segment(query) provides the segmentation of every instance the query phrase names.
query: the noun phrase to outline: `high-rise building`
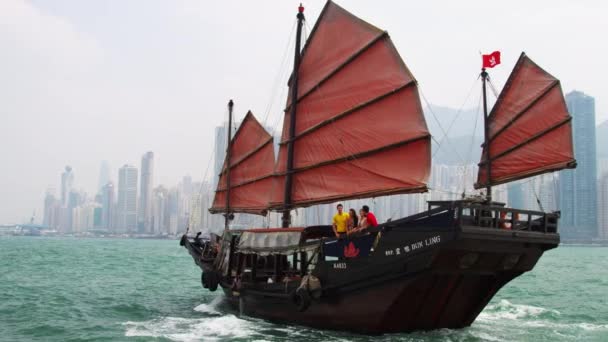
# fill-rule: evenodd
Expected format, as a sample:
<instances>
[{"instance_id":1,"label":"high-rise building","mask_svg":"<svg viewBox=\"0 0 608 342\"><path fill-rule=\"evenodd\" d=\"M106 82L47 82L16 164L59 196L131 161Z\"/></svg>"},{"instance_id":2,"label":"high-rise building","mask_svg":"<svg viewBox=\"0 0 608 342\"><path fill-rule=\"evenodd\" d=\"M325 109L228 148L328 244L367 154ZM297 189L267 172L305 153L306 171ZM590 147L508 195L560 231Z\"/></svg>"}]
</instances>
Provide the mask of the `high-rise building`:
<instances>
[{"instance_id":1,"label":"high-rise building","mask_svg":"<svg viewBox=\"0 0 608 342\"><path fill-rule=\"evenodd\" d=\"M45 198L44 202L43 225L52 229L57 229L59 222L59 218L57 214L60 207L60 203L55 197L54 193L54 189L48 189Z\"/></svg>"},{"instance_id":2,"label":"high-rise building","mask_svg":"<svg viewBox=\"0 0 608 342\"><path fill-rule=\"evenodd\" d=\"M213 184L211 194L211 198L213 196L219 180L219 175L223 167L224 160L226 155L227 143L227 133L228 127L227 123L222 126L217 126L215 129L215 142L213 178ZM199 194L193 194L191 205L192 210L190 210L191 217L194 213L195 210L198 215L203 210L207 211L207 208L197 208L196 205L201 205L201 200ZM224 217L220 214L212 214L209 222L211 227L223 227L224 223ZM195 218L190 218L190 225L194 230L192 219L195 222L200 224L200 215Z\"/></svg>"},{"instance_id":3,"label":"high-rise building","mask_svg":"<svg viewBox=\"0 0 608 342\"><path fill-rule=\"evenodd\" d=\"M524 201L524 191L523 186L524 186L523 182L512 182L507 184L508 198L507 203L509 207L520 209L526 209Z\"/></svg>"},{"instance_id":4,"label":"high-rise building","mask_svg":"<svg viewBox=\"0 0 608 342\"><path fill-rule=\"evenodd\" d=\"M604 240L608 240L608 171L601 176L599 183L598 192L598 208L600 208L598 211L599 237L599 238Z\"/></svg>"},{"instance_id":5,"label":"high-rise building","mask_svg":"<svg viewBox=\"0 0 608 342\"><path fill-rule=\"evenodd\" d=\"M72 217L73 227L72 232L77 234L81 234L86 232L95 228L95 212L99 209L99 204L93 202L89 202L80 205L72 209Z\"/></svg>"},{"instance_id":6,"label":"high-rise building","mask_svg":"<svg viewBox=\"0 0 608 342\"><path fill-rule=\"evenodd\" d=\"M180 220L179 219L180 194L180 191L176 188L172 188L168 193L168 205L169 225L168 227L170 235L177 235Z\"/></svg>"},{"instance_id":7,"label":"high-rise building","mask_svg":"<svg viewBox=\"0 0 608 342\"><path fill-rule=\"evenodd\" d=\"M227 134L226 136L227 128L227 124L222 126L217 126L215 129L215 140L214 144L215 148L214 155L214 167L213 184L214 190L217 186L220 172L221 172L226 154L227 144Z\"/></svg>"},{"instance_id":8,"label":"high-rise building","mask_svg":"<svg viewBox=\"0 0 608 342\"><path fill-rule=\"evenodd\" d=\"M118 182L117 220L116 225L116 231L119 233L133 233L137 232L137 189L138 171L136 167L129 165L125 165L119 169Z\"/></svg>"},{"instance_id":9,"label":"high-rise building","mask_svg":"<svg viewBox=\"0 0 608 342\"><path fill-rule=\"evenodd\" d=\"M108 162L104 160L104 161L101 162L100 169L98 184L98 189L96 190L101 191L104 186L110 182L111 178L110 173L111 173L110 168L110 166Z\"/></svg>"},{"instance_id":10,"label":"high-rise building","mask_svg":"<svg viewBox=\"0 0 608 342\"><path fill-rule=\"evenodd\" d=\"M115 208L115 191L113 182L109 182L101 189L101 227L112 232L115 227L115 217L116 213Z\"/></svg>"},{"instance_id":11,"label":"high-rise building","mask_svg":"<svg viewBox=\"0 0 608 342\"><path fill-rule=\"evenodd\" d=\"M153 152L147 152L142 156L141 165L140 194L139 219L139 224L140 232L153 233L152 211L153 193L153 176L154 156Z\"/></svg>"},{"instance_id":12,"label":"high-rise building","mask_svg":"<svg viewBox=\"0 0 608 342\"><path fill-rule=\"evenodd\" d=\"M64 171L61 176L61 204L63 208L68 206L69 195L72 189L74 181L74 174L72 170L71 166L66 166Z\"/></svg>"},{"instance_id":13,"label":"high-rise building","mask_svg":"<svg viewBox=\"0 0 608 342\"><path fill-rule=\"evenodd\" d=\"M168 231L168 223L169 219L168 214L169 209L168 204L168 191L162 185L153 190L153 200L152 202L153 206L152 215L152 229L148 233L157 235L164 234Z\"/></svg>"},{"instance_id":14,"label":"high-rise building","mask_svg":"<svg viewBox=\"0 0 608 342\"><path fill-rule=\"evenodd\" d=\"M565 238L580 239L589 239L597 237L598 230L597 219L597 185L595 117L595 103L594 98L579 91L572 91L565 96L569 112L572 117L574 152L577 163L577 168L572 170L564 170L559 173L559 207L561 211L560 232Z\"/></svg>"},{"instance_id":15,"label":"high-rise building","mask_svg":"<svg viewBox=\"0 0 608 342\"><path fill-rule=\"evenodd\" d=\"M192 177L188 175L185 175L182 180L181 191L184 196L188 197L194 192L192 191L197 191L200 189L194 189L192 181Z\"/></svg>"}]
</instances>

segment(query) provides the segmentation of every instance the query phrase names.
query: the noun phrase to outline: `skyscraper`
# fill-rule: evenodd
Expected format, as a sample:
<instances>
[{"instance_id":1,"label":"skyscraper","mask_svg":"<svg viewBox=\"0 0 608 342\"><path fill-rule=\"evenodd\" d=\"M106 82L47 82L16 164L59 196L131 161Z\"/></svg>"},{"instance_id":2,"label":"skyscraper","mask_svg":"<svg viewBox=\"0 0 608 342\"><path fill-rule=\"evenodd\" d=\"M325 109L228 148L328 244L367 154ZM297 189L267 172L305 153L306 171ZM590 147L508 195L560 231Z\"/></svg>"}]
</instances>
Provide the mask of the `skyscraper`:
<instances>
[{"instance_id":1,"label":"skyscraper","mask_svg":"<svg viewBox=\"0 0 608 342\"><path fill-rule=\"evenodd\" d=\"M565 96L569 112L572 117L574 151L577 162L577 168L572 170L564 170L559 173L559 208L562 212L560 233L566 238L587 239L597 237L598 230L597 219L597 187L595 116L595 103L594 98L579 91L572 91Z\"/></svg>"},{"instance_id":2,"label":"skyscraper","mask_svg":"<svg viewBox=\"0 0 608 342\"><path fill-rule=\"evenodd\" d=\"M227 142L227 138L226 134L227 128L227 124L222 126L217 126L215 129L215 138L214 165L213 186L215 191L219 178L219 174L221 171L226 154Z\"/></svg>"},{"instance_id":3,"label":"skyscraper","mask_svg":"<svg viewBox=\"0 0 608 342\"><path fill-rule=\"evenodd\" d=\"M119 169L118 182L117 222L116 225L116 231L120 233L135 233L137 230L137 185L138 171L136 167L129 165L125 165Z\"/></svg>"},{"instance_id":4,"label":"skyscraper","mask_svg":"<svg viewBox=\"0 0 608 342\"><path fill-rule=\"evenodd\" d=\"M101 190L102 197L101 202L102 207L101 220L101 224L102 228L109 230L113 230L115 225L115 191L113 182L108 182Z\"/></svg>"},{"instance_id":5,"label":"skyscraper","mask_svg":"<svg viewBox=\"0 0 608 342\"><path fill-rule=\"evenodd\" d=\"M153 152L147 152L142 156L141 165L140 195L139 218L141 232L152 233L154 229L152 221L153 185L153 176L154 156Z\"/></svg>"},{"instance_id":6,"label":"skyscraper","mask_svg":"<svg viewBox=\"0 0 608 342\"><path fill-rule=\"evenodd\" d=\"M43 225L49 228L56 228L58 223L57 210L59 206L58 200L55 197L54 193L54 189L48 189L45 197L44 204Z\"/></svg>"},{"instance_id":7,"label":"skyscraper","mask_svg":"<svg viewBox=\"0 0 608 342\"><path fill-rule=\"evenodd\" d=\"M601 208L598 211L599 237L600 239L608 240L608 184L608 172L602 175L599 182L599 187L598 189L599 193L598 200L599 198L598 208Z\"/></svg>"},{"instance_id":8,"label":"skyscraper","mask_svg":"<svg viewBox=\"0 0 608 342\"><path fill-rule=\"evenodd\" d=\"M152 228L149 233L159 235L168 233L168 227L170 218L169 207L169 193L167 189L162 186L160 186L153 190L152 224Z\"/></svg>"},{"instance_id":9,"label":"skyscraper","mask_svg":"<svg viewBox=\"0 0 608 342\"><path fill-rule=\"evenodd\" d=\"M66 166L64 171L61 176L61 204L63 208L68 206L69 195L72 189L74 181L74 174L72 170L71 166Z\"/></svg>"},{"instance_id":10,"label":"skyscraper","mask_svg":"<svg viewBox=\"0 0 608 342\"><path fill-rule=\"evenodd\" d=\"M98 191L101 191L104 186L108 184L109 181L110 183L110 166L108 162L104 160L104 161L101 162L100 169L98 184Z\"/></svg>"}]
</instances>

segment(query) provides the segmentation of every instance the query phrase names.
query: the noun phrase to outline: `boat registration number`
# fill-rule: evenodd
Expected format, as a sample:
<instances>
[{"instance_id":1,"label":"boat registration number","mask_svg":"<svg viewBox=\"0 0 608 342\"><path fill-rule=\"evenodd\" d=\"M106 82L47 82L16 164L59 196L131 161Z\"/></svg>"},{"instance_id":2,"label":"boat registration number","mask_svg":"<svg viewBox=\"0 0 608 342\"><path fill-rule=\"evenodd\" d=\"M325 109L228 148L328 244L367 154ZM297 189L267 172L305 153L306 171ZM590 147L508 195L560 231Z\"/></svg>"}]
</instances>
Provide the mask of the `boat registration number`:
<instances>
[{"instance_id":1,"label":"boat registration number","mask_svg":"<svg viewBox=\"0 0 608 342\"><path fill-rule=\"evenodd\" d=\"M342 262L338 262L340 263L334 263L333 266L334 269L345 269L347 268L346 263Z\"/></svg>"}]
</instances>

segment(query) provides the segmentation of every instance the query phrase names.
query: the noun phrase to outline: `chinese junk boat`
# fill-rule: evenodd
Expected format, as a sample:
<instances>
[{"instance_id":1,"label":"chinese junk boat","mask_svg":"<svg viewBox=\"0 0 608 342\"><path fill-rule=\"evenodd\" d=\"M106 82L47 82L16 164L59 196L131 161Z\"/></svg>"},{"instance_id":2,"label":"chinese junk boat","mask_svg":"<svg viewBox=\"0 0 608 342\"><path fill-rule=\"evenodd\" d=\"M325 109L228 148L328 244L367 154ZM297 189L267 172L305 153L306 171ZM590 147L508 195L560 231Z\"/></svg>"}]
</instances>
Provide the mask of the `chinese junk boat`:
<instances>
[{"instance_id":1,"label":"chinese junk boat","mask_svg":"<svg viewBox=\"0 0 608 342\"><path fill-rule=\"evenodd\" d=\"M294 64L277 162L271 136L249 112L230 142L211 212L225 214L227 224L221 236L212 234L208 239L184 235L181 241L202 271L202 285L212 291L222 287L228 302L244 314L280 322L374 334L469 326L500 288L519 275L531 270L545 251L557 247L560 239L557 229L559 214L510 208L491 199L491 186L575 166L571 134L571 124L559 81L522 54L489 115L484 94L488 75L483 68L481 74L484 101L485 139L476 188L486 188L485 198L428 202L428 211L380 224L362 235L337 240L330 226L290 227L290 211L296 208L351 199L425 192L431 164L431 138L422 112L417 83L399 55L387 33L367 23L328 0L304 48L300 49L303 9L299 7ZM282 211L282 228L228 229L232 213L266 214L270 211ZM344 186L346 179L357 188Z\"/></svg>"}]
</instances>

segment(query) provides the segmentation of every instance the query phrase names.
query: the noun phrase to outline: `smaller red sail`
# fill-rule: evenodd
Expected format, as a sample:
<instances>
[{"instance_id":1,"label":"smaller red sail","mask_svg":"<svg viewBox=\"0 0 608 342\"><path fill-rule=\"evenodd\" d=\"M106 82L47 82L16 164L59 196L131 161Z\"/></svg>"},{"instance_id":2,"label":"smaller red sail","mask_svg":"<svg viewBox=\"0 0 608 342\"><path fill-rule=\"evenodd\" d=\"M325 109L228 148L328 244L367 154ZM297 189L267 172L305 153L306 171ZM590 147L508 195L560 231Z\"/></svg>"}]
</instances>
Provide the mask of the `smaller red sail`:
<instances>
[{"instance_id":1,"label":"smaller red sail","mask_svg":"<svg viewBox=\"0 0 608 342\"><path fill-rule=\"evenodd\" d=\"M548 73L522 53L518 61L488 118L489 130L490 166L491 174L489 185L495 185L576 166L573 149L571 117L568 112L559 80ZM486 165L486 152L484 147L476 188L484 187L488 183Z\"/></svg>"},{"instance_id":2,"label":"smaller red sail","mask_svg":"<svg viewBox=\"0 0 608 342\"><path fill-rule=\"evenodd\" d=\"M212 207L208 210L212 213L231 212L265 215L272 190L274 166L275 162L274 153L273 138L256 119L252 113L248 112L241 124L230 144L231 154L231 161L225 159ZM226 207L226 195L230 195L229 208ZM227 187L228 173L230 178L230 188ZM229 173L226 165L230 165Z\"/></svg>"}]
</instances>

